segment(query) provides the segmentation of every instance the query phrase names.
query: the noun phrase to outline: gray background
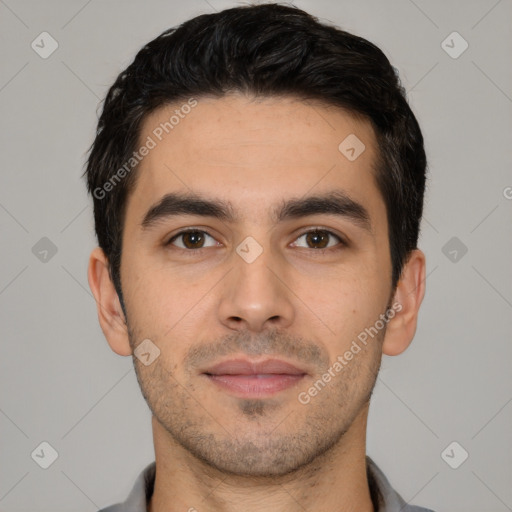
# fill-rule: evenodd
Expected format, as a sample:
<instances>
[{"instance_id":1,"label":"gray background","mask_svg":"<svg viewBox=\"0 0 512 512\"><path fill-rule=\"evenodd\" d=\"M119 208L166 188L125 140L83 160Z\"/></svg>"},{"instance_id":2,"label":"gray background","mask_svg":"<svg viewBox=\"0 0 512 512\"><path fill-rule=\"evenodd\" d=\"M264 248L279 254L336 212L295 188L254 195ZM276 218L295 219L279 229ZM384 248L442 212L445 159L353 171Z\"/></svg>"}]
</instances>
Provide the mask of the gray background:
<instances>
[{"instance_id":1,"label":"gray background","mask_svg":"<svg viewBox=\"0 0 512 512\"><path fill-rule=\"evenodd\" d=\"M140 393L130 358L117 357L109 348L98 325L95 304L87 285L86 270L89 253L95 244L91 203L81 179L85 152L93 139L98 105L112 82L144 43L189 17L235 5L232 1L29 1L0 0L2 163L0 197L2 256L0 279L1 356L0 361L0 511L92 511L125 498L140 470L154 458L149 411ZM511 155L512 70L510 63L512 4L510 0L437 1L296 1L295 5L373 41L382 48L399 71L425 136L431 171L420 245L427 255L427 290L414 343L401 357L384 357L369 418L368 451L406 501L442 511L488 512L512 510L512 376L511 367L512 290L511 253L512 188ZM49 469L42 469L30 455L45 440L59 453ZM60 45L53 54L44 60L30 46L46 30ZM455 59L440 44L455 30L470 44L467 50ZM449 466L462 461L462 448L444 451L455 440L470 455L456 470ZM447 39L452 54L461 50L461 39ZM51 240L58 252L50 252L44 236Z\"/></svg>"}]
</instances>

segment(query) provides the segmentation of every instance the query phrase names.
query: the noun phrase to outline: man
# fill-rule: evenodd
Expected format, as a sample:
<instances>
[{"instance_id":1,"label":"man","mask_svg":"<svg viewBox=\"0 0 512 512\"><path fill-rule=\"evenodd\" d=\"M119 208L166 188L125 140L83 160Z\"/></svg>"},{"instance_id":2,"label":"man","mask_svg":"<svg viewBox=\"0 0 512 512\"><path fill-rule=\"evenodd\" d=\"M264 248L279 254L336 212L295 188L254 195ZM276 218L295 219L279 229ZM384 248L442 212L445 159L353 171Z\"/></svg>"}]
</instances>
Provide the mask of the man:
<instances>
[{"instance_id":1,"label":"man","mask_svg":"<svg viewBox=\"0 0 512 512\"><path fill-rule=\"evenodd\" d=\"M366 452L366 425L370 398L383 356L403 353L413 339L425 287L425 256L417 247L425 183L426 163L422 135L392 66L380 50L367 41L324 24L297 8L273 4L241 7L198 17L167 31L144 47L108 92L85 172L93 199L99 247L91 253L88 278L98 306L99 321L112 350L122 356L132 355L139 384L151 411L156 461L142 472L126 502L103 510L111 512L238 511L425 511L404 502Z\"/></svg>"}]
</instances>

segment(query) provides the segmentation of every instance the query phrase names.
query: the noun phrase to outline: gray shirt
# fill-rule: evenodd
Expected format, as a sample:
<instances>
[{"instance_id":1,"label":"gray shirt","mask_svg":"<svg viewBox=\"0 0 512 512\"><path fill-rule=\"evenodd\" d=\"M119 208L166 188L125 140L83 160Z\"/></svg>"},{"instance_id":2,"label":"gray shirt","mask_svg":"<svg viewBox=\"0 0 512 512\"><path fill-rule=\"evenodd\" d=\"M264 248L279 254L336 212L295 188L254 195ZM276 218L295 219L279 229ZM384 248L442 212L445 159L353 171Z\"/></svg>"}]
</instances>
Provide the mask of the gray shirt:
<instances>
[{"instance_id":1,"label":"gray shirt","mask_svg":"<svg viewBox=\"0 0 512 512\"><path fill-rule=\"evenodd\" d=\"M395 490L391 486L385 475L371 459L368 455L366 458L367 466L367 473L372 501L374 505L375 512L433 512L432 510L407 504ZM147 512L147 504L153 493L155 477L155 462L151 462L139 475L127 499L122 503L110 506L99 511L100 512Z\"/></svg>"}]
</instances>

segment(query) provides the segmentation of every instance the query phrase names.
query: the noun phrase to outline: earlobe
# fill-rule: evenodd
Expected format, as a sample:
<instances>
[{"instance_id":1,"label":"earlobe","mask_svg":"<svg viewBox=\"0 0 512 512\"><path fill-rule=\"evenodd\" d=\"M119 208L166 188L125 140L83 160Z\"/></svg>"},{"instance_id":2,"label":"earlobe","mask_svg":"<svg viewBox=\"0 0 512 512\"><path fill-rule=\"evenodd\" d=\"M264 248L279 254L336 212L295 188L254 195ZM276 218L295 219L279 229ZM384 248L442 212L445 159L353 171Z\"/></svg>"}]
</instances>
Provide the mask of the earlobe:
<instances>
[{"instance_id":1,"label":"earlobe","mask_svg":"<svg viewBox=\"0 0 512 512\"><path fill-rule=\"evenodd\" d=\"M388 322L382 348L384 354L392 356L400 354L408 348L416 332L417 322L419 311L425 292L425 272L426 274L425 255L421 250L416 249L411 252L407 261L403 268L401 276L396 288L392 304L396 314Z\"/></svg>"},{"instance_id":2,"label":"earlobe","mask_svg":"<svg viewBox=\"0 0 512 512\"><path fill-rule=\"evenodd\" d=\"M88 270L88 277L89 285L96 301L99 322L103 332L112 350L119 355L127 356L132 354L125 317L114 285L111 279L108 266L108 260L100 247L96 247L92 252L90 256Z\"/></svg>"}]
</instances>

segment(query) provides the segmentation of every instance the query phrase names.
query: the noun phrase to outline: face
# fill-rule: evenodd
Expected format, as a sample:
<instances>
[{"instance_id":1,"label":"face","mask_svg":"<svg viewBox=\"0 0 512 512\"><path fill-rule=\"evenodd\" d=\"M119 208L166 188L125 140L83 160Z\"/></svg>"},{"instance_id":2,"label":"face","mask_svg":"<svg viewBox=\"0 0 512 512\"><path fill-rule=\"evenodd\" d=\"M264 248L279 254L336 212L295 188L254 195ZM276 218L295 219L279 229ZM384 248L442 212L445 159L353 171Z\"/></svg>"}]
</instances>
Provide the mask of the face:
<instances>
[{"instance_id":1,"label":"face","mask_svg":"<svg viewBox=\"0 0 512 512\"><path fill-rule=\"evenodd\" d=\"M220 99L198 99L198 104L167 133L158 130L173 114L177 106L161 108L146 119L140 137L141 145L150 138L156 143L140 163L136 186L128 198L122 246L121 279L132 349L148 338L161 354L147 366L134 357L138 379L148 405L170 444L177 444L207 464L228 473L255 476L282 475L302 467L341 441L367 406L380 364L385 327L361 344L361 333L378 324L391 299L391 267L385 205L375 183L376 140L370 125L340 110L292 99L253 99L234 94ZM353 133L366 147L355 160L351 151L341 152L337 146Z\"/></svg>"}]
</instances>

